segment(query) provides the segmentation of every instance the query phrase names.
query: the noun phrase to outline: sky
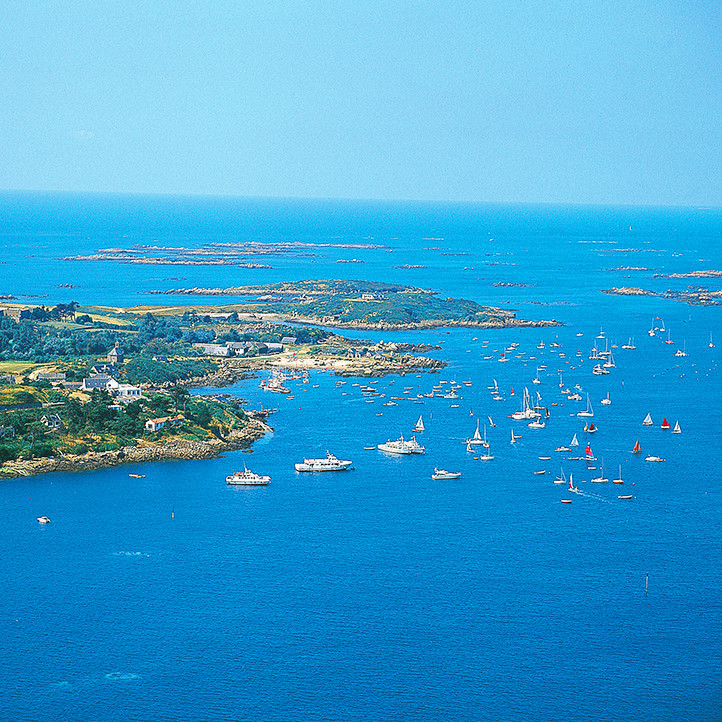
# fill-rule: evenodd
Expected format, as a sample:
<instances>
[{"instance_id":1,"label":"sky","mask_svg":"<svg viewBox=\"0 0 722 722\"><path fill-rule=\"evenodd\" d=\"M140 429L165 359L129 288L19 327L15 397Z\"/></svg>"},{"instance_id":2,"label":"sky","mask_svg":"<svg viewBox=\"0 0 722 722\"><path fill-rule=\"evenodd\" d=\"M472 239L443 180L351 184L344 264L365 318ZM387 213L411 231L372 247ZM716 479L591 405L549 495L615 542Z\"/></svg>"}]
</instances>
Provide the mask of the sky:
<instances>
[{"instance_id":1,"label":"sky","mask_svg":"<svg viewBox=\"0 0 722 722\"><path fill-rule=\"evenodd\" d=\"M722 2L687 0L572 0L385 1L182 1L4 0L0 12L0 189L365 199L722 206Z\"/></svg>"}]
</instances>

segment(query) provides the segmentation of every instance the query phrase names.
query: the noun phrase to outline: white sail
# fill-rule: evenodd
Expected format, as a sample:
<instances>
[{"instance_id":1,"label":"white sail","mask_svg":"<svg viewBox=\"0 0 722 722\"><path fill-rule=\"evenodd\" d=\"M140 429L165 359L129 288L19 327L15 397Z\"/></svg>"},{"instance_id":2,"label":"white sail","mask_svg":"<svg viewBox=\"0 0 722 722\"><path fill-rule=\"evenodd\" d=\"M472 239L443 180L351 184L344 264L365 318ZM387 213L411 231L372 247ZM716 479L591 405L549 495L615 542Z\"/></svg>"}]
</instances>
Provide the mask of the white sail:
<instances>
[{"instance_id":1,"label":"white sail","mask_svg":"<svg viewBox=\"0 0 722 722\"><path fill-rule=\"evenodd\" d=\"M576 433L575 433L570 443L570 447L574 447L579 446L579 444Z\"/></svg>"},{"instance_id":2,"label":"white sail","mask_svg":"<svg viewBox=\"0 0 722 722\"><path fill-rule=\"evenodd\" d=\"M681 433L681 428L678 421L676 421L673 431L673 433L677 434Z\"/></svg>"},{"instance_id":3,"label":"white sail","mask_svg":"<svg viewBox=\"0 0 722 722\"><path fill-rule=\"evenodd\" d=\"M422 415L420 415L415 427L414 428L414 432L421 432L425 430L425 428L423 420Z\"/></svg>"},{"instance_id":4,"label":"white sail","mask_svg":"<svg viewBox=\"0 0 722 722\"><path fill-rule=\"evenodd\" d=\"M653 423L652 418L650 413L648 413L644 419L642 423L644 425L652 425Z\"/></svg>"},{"instance_id":5,"label":"white sail","mask_svg":"<svg viewBox=\"0 0 722 722\"><path fill-rule=\"evenodd\" d=\"M480 432L479 424L479 420L477 420L477 425L473 436L473 440L476 441L481 441L482 439Z\"/></svg>"}]
</instances>

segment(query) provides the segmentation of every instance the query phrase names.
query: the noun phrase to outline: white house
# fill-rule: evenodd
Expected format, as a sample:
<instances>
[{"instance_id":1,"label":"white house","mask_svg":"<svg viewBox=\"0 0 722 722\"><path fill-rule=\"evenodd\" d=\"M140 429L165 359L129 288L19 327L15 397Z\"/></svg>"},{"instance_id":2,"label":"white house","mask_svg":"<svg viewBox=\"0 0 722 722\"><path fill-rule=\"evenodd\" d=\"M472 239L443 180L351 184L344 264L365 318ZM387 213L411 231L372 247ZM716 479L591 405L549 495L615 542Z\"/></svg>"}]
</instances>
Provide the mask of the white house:
<instances>
[{"instance_id":1,"label":"white house","mask_svg":"<svg viewBox=\"0 0 722 722\"><path fill-rule=\"evenodd\" d=\"M145 424L145 429L152 432L158 431L167 425L174 427L180 426L184 422L184 417L181 415L170 417L162 417L148 420Z\"/></svg>"}]
</instances>

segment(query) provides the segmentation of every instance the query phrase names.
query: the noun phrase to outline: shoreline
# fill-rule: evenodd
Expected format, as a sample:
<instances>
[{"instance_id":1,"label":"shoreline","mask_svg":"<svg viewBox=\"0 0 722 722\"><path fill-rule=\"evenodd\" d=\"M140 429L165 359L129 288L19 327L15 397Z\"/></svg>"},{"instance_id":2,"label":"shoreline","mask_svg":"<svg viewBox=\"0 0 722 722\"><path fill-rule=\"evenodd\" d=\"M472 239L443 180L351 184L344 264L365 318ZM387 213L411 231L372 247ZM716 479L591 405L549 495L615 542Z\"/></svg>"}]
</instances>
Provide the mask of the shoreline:
<instances>
[{"instance_id":1,"label":"shoreline","mask_svg":"<svg viewBox=\"0 0 722 722\"><path fill-rule=\"evenodd\" d=\"M255 418L249 418L248 423L242 430L232 433L224 440L215 438L203 441L172 438L152 445L143 439L143 445L125 447L116 451L92 452L81 455L70 454L57 457L45 457L27 460L5 462L0 468L0 480L23 477L55 472L75 472L95 470L127 464L132 464L156 461L205 459L219 457L225 452L249 448L254 442L273 430L270 426Z\"/></svg>"}]
</instances>

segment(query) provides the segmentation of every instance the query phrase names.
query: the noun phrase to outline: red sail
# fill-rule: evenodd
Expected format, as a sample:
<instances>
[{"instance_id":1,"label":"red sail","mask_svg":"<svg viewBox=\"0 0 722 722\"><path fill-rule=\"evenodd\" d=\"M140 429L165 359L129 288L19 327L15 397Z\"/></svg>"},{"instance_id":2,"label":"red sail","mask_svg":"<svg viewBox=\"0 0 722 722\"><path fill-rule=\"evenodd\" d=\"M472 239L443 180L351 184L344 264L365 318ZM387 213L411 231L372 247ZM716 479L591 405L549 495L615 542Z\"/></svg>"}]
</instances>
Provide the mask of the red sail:
<instances>
[{"instance_id":1,"label":"red sail","mask_svg":"<svg viewBox=\"0 0 722 722\"><path fill-rule=\"evenodd\" d=\"M635 444L633 448L633 452L635 453L639 453L641 451L641 447L639 443L639 439L637 439Z\"/></svg>"}]
</instances>

